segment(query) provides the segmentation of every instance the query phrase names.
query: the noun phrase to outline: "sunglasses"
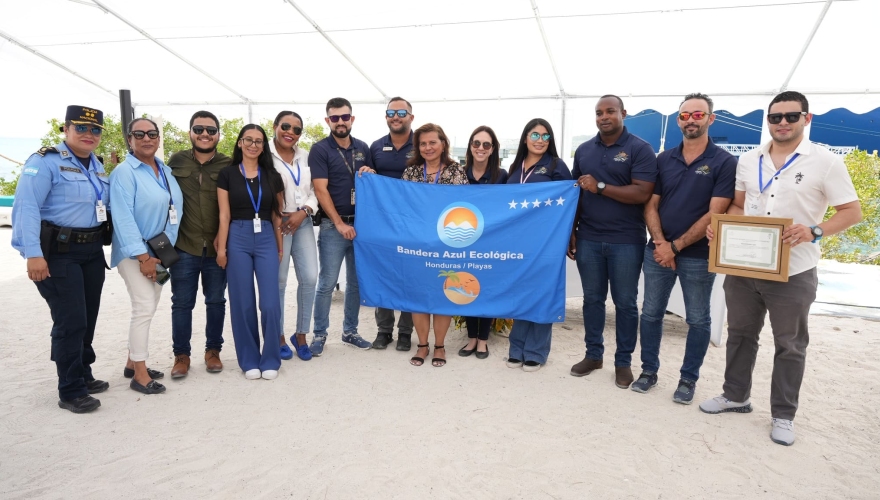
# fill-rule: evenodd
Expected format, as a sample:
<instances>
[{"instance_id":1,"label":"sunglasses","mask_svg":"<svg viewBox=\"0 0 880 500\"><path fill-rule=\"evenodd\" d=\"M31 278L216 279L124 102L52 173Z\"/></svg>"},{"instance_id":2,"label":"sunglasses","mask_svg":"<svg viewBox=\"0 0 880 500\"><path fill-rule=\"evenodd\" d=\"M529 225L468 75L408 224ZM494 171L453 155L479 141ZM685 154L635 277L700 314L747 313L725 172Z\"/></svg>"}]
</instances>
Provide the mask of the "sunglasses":
<instances>
[{"instance_id":1,"label":"sunglasses","mask_svg":"<svg viewBox=\"0 0 880 500\"><path fill-rule=\"evenodd\" d=\"M329 122L335 123L339 122L340 119L345 122L349 121L352 117L352 115L350 114L344 114L342 115L332 115L327 118L331 121Z\"/></svg>"},{"instance_id":2,"label":"sunglasses","mask_svg":"<svg viewBox=\"0 0 880 500\"><path fill-rule=\"evenodd\" d=\"M218 132L218 128L211 126L204 126L198 125L192 127L191 131L197 135L201 135L205 130L209 136L215 136Z\"/></svg>"},{"instance_id":3,"label":"sunglasses","mask_svg":"<svg viewBox=\"0 0 880 500\"><path fill-rule=\"evenodd\" d=\"M256 139L256 140L249 137L245 137L241 139L241 141L246 147L248 146L255 145L261 148L264 142L262 139Z\"/></svg>"},{"instance_id":4,"label":"sunglasses","mask_svg":"<svg viewBox=\"0 0 880 500\"><path fill-rule=\"evenodd\" d=\"M802 115L806 116L808 112L792 112L788 113L773 113L767 115L767 119L768 123L773 124L780 124L783 118L783 116L788 123L797 123L800 119Z\"/></svg>"},{"instance_id":5,"label":"sunglasses","mask_svg":"<svg viewBox=\"0 0 880 500\"><path fill-rule=\"evenodd\" d=\"M404 118L409 114L409 110L393 110L389 109L385 111L387 119L388 118L394 118L395 114L400 118Z\"/></svg>"},{"instance_id":6,"label":"sunglasses","mask_svg":"<svg viewBox=\"0 0 880 500\"><path fill-rule=\"evenodd\" d=\"M483 150L490 150L493 146L494 145L490 142L481 142L477 140L474 140L471 146L475 149L480 149L481 145Z\"/></svg>"},{"instance_id":7,"label":"sunglasses","mask_svg":"<svg viewBox=\"0 0 880 500\"><path fill-rule=\"evenodd\" d=\"M710 113L699 111L694 112L680 112L678 116L679 120L683 121L687 121L692 118L697 121L701 120Z\"/></svg>"},{"instance_id":8,"label":"sunglasses","mask_svg":"<svg viewBox=\"0 0 880 500\"><path fill-rule=\"evenodd\" d=\"M292 129L294 134L298 135L302 135L301 134L303 130L302 127L297 127L292 125L288 123L281 123L280 127L282 131L288 131Z\"/></svg>"},{"instance_id":9,"label":"sunglasses","mask_svg":"<svg viewBox=\"0 0 880 500\"><path fill-rule=\"evenodd\" d=\"M160 133L156 130L151 130L146 132L142 131L133 131L129 133L129 136L133 136L135 139L140 140L144 139L145 135L151 139L157 139Z\"/></svg>"},{"instance_id":10,"label":"sunglasses","mask_svg":"<svg viewBox=\"0 0 880 500\"><path fill-rule=\"evenodd\" d=\"M535 141L539 141L537 140L541 139L546 142L550 140L551 136L552 135L548 133L542 134L537 133L539 132L532 132L529 136L530 140Z\"/></svg>"},{"instance_id":11,"label":"sunglasses","mask_svg":"<svg viewBox=\"0 0 880 500\"><path fill-rule=\"evenodd\" d=\"M103 129L100 127L95 126L81 125L78 124L73 126L74 130L79 134L84 134L90 131L93 135L98 136L102 135Z\"/></svg>"}]
</instances>

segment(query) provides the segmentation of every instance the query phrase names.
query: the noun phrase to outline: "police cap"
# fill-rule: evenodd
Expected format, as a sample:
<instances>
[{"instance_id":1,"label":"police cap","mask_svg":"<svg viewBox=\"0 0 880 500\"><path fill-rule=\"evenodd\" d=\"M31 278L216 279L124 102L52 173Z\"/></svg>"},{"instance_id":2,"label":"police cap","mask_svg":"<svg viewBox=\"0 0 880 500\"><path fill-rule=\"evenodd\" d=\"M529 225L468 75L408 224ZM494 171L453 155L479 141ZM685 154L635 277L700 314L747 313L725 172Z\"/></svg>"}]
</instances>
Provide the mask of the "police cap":
<instances>
[{"instance_id":1,"label":"police cap","mask_svg":"<svg viewBox=\"0 0 880 500\"><path fill-rule=\"evenodd\" d=\"M72 105L67 107L65 122L77 125L94 125L103 128L103 112L97 109L76 105Z\"/></svg>"}]
</instances>

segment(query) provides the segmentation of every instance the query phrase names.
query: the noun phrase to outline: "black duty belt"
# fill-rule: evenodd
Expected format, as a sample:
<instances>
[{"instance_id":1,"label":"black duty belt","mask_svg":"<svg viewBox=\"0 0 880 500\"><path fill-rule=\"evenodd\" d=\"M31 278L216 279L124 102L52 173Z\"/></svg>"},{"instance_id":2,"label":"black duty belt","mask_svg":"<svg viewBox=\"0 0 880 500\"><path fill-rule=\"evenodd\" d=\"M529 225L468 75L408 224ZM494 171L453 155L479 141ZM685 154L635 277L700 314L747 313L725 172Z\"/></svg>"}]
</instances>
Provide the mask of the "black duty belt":
<instances>
[{"instance_id":1,"label":"black duty belt","mask_svg":"<svg viewBox=\"0 0 880 500\"><path fill-rule=\"evenodd\" d=\"M346 223L351 225L354 221L355 217L354 215L343 216L345 215L340 215L341 220Z\"/></svg>"},{"instance_id":2,"label":"black duty belt","mask_svg":"<svg viewBox=\"0 0 880 500\"><path fill-rule=\"evenodd\" d=\"M65 253L69 251L69 244L85 244L98 242L103 240L104 230L104 224L95 228L89 228L83 229L57 226L46 221L42 221L41 226L41 246L43 249L44 256L48 255L48 248L53 241L57 243L57 249L59 253Z\"/></svg>"}]
</instances>

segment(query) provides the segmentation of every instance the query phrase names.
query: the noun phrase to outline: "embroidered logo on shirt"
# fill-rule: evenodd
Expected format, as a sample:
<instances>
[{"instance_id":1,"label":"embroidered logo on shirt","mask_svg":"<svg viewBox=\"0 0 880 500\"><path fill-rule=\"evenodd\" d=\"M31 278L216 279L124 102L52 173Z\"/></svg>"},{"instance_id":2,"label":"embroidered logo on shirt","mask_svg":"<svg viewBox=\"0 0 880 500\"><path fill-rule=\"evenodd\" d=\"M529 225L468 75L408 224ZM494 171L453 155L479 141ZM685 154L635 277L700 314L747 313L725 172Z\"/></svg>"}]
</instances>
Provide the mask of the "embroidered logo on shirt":
<instances>
[{"instance_id":1,"label":"embroidered logo on shirt","mask_svg":"<svg viewBox=\"0 0 880 500\"><path fill-rule=\"evenodd\" d=\"M800 184L804 177L804 175L800 172L798 172L795 177L796 183L796 184Z\"/></svg>"},{"instance_id":2,"label":"embroidered logo on shirt","mask_svg":"<svg viewBox=\"0 0 880 500\"><path fill-rule=\"evenodd\" d=\"M708 165L703 165L695 170L695 173L699 175L709 175L710 173L710 169Z\"/></svg>"},{"instance_id":3,"label":"embroidered logo on shirt","mask_svg":"<svg viewBox=\"0 0 880 500\"><path fill-rule=\"evenodd\" d=\"M628 155L624 152L620 152L614 157L614 161L619 162L625 162L629 159Z\"/></svg>"},{"instance_id":4,"label":"embroidered logo on shirt","mask_svg":"<svg viewBox=\"0 0 880 500\"><path fill-rule=\"evenodd\" d=\"M414 152L415 151L411 150L406 154L406 158L409 159L413 158L414 154Z\"/></svg>"},{"instance_id":5,"label":"embroidered logo on shirt","mask_svg":"<svg viewBox=\"0 0 880 500\"><path fill-rule=\"evenodd\" d=\"M359 151L356 151L354 155L354 160L357 161L363 162L365 161L365 157L363 153Z\"/></svg>"},{"instance_id":6,"label":"embroidered logo on shirt","mask_svg":"<svg viewBox=\"0 0 880 500\"><path fill-rule=\"evenodd\" d=\"M77 173L82 174L82 172L80 169L72 167L61 166L60 169L62 171Z\"/></svg>"},{"instance_id":7,"label":"embroidered logo on shirt","mask_svg":"<svg viewBox=\"0 0 880 500\"><path fill-rule=\"evenodd\" d=\"M536 174L540 175L549 173L546 167L541 167L537 172L536 170Z\"/></svg>"}]
</instances>

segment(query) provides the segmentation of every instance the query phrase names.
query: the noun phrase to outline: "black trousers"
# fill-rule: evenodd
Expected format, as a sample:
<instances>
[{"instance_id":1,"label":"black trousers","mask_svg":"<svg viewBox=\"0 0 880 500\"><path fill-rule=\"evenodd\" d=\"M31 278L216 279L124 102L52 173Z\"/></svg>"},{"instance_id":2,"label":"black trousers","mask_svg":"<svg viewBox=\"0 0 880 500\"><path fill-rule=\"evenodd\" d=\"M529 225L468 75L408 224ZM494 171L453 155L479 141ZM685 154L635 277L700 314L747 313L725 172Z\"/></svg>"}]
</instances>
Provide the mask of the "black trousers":
<instances>
[{"instance_id":1,"label":"black trousers","mask_svg":"<svg viewBox=\"0 0 880 500\"><path fill-rule=\"evenodd\" d=\"M96 358L92 345L105 275L105 263L102 242L90 243L70 243L68 252L60 254L54 241L47 259L50 277L35 283L42 297L46 300L51 312L53 323L51 334L51 358L57 365L59 399L67 401L89 394L84 382L94 380L90 367Z\"/></svg>"},{"instance_id":2,"label":"black trousers","mask_svg":"<svg viewBox=\"0 0 880 500\"><path fill-rule=\"evenodd\" d=\"M490 329L494 319L488 318L465 317L465 321L468 334L468 338L477 338L480 340L488 340Z\"/></svg>"}]
</instances>

